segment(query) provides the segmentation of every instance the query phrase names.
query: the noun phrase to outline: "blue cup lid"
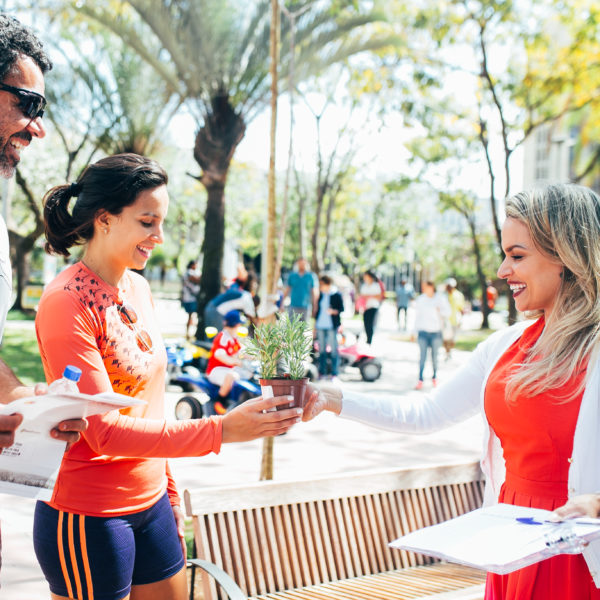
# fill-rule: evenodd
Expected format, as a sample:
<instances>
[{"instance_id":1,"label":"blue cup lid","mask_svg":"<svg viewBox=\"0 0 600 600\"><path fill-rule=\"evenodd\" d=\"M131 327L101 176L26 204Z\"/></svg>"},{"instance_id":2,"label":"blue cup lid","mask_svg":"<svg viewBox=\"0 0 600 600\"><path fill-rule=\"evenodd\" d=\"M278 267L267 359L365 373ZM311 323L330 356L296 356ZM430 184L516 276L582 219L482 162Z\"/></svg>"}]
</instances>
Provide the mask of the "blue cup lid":
<instances>
[{"instance_id":1,"label":"blue cup lid","mask_svg":"<svg viewBox=\"0 0 600 600\"><path fill-rule=\"evenodd\" d=\"M69 365L64 369L63 376L65 378L71 380L75 382L78 382L81 376L82 372L80 368L73 366Z\"/></svg>"}]
</instances>

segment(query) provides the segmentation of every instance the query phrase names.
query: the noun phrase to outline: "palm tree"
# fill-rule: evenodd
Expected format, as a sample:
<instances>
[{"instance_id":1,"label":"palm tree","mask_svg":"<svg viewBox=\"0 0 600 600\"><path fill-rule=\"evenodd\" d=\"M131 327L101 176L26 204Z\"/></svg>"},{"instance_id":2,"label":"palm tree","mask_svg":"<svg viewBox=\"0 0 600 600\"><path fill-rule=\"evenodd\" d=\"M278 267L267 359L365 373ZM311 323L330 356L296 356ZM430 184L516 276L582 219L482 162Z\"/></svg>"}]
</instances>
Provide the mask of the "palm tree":
<instances>
[{"instance_id":1,"label":"palm tree","mask_svg":"<svg viewBox=\"0 0 600 600\"><path fill-rule=\"evenodd\" d=\"M199 300L200 316L205 303L220 291L225 221L225 187L232 158L245 133L247 124L266 106L269 96L269 46L270 0L125 0L118 2L72 3L74 9L111 29L137 51L188 103L198 122L194 151L194 157L202 171L197 177L207 191L201 289ZM292 11L307 5L311 7L297 19L295 34L295 80L299 82L361 51L380 48L397 42L397 37L382 31L382 18L378 13L362 11L354 0L338 0L332 3L319 0L292 0L287 6ZM289 61L289 23L286 19L281 28L281 76L286 74ZM204 330L200 322L199 333Z\"/></svg>"}]
</instances>

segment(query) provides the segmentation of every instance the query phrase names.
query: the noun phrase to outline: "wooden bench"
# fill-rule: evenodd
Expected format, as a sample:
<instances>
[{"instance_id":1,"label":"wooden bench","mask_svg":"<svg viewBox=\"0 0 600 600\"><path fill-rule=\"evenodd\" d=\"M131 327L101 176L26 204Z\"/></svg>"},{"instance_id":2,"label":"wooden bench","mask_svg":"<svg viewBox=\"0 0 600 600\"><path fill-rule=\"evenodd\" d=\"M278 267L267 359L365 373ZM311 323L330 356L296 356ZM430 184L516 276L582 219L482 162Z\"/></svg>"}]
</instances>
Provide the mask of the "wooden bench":
<instances>
[{"instance_id":1,"label":"wooden bench","mask_svg":"<svg viewBox=\"0 0 600 600\"><path fill-rule=\"evenodd\" d=\"M198 558L189 560L190 566L208 571L212 577L202 576L204 599L261 600L374 600L414 598L457 598L473 600L483 598L485 572L439 562L429 557L389 548L387 543L407 532L446 520L479 507L483 497L483 482L478 463L459 465L354 473L314 480L287 482L260 482L250 485L184 490L186 514L193 519L194 540Z\"/></svg>"}]
</instances>

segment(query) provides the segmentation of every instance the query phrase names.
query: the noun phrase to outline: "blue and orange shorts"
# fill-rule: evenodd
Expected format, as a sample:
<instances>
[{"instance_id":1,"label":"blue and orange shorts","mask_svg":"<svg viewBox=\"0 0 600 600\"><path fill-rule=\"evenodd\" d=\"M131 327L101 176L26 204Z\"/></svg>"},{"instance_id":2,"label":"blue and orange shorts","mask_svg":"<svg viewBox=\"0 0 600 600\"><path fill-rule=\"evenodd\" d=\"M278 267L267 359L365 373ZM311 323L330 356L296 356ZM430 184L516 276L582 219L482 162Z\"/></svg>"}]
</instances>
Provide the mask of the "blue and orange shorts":
<instances>
[{"instance_id":1,"label":"blue and orange shorts","mask_svg":"<svg viewBox=\"0 0 600 600\"><path fill-rule=\"evenodd\" d=\"M170 502L166 493L155 505L143 511L122 516L108 517L94 517L59 511L42 502L37 502L34 519L34 548L39 562L53 594L81 600L120 600L130 593L131 585L142 585L164 580L178 573L184 567L185 562Z\"/></svg>"}]
</instances>

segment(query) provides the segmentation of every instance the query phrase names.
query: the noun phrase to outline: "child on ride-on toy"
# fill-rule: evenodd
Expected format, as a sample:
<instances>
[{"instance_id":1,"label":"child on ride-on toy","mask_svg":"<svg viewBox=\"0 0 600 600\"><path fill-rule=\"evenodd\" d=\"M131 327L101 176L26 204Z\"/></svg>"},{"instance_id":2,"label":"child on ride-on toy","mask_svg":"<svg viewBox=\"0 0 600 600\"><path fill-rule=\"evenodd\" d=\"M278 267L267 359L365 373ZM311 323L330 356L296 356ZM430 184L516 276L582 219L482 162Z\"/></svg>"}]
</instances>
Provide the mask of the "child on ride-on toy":
<instances>
[{"instance_id":1,"label":"child on ride-on toy","mask_svg":"<svg viewBox=\"0 0 600 600\"><path fill-rule=\"evenodd\" d=\"M242 322L239 311L231 310L224 315L223 320L224 327L222 331L218 333L213 342L206 373L209 381L214 384L219 386L219 393L214 405L215 412L220 415L226 414L229 395L234 383L243 376L242 363L240 356L241 345L238 338L239 329Z\"/></svg>"}]
</instances>

